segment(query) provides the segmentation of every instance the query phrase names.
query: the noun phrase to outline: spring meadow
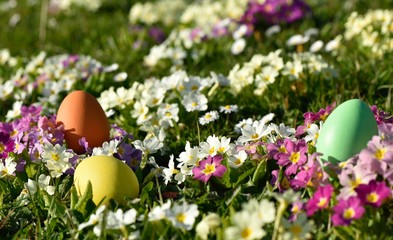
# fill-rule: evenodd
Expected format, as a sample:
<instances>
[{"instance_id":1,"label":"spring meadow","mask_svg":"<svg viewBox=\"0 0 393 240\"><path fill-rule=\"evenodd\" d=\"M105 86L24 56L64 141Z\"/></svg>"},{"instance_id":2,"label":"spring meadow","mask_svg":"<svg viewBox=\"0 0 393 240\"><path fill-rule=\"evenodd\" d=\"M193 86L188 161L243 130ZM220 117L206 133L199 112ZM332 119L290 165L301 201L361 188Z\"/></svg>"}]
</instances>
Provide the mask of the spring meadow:
<instances>
[{"instance_id":1,"label":"spring meadow","mask_svg":"<svg viewBox=\"0 0 393 240\"><path fill-rule=\"evenodd\" d=\"M142 1L104 0L1 0L0 8L0 239L274 239L393 239L393 1L339 0L173 0Z\"/></svg>"}]
</instances>

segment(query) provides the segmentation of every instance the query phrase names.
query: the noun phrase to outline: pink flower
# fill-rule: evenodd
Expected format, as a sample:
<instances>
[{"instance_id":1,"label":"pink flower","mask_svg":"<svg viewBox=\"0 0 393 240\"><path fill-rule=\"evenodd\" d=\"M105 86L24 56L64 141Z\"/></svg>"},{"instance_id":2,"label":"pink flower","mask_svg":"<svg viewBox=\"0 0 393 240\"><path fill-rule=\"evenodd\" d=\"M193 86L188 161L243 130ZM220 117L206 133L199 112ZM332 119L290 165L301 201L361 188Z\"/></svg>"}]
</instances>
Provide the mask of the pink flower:
<instances>
[{"instance_id":1,"label":"pink flower","mask_svg":"<svg viewBox=\"0 0 393 240\"><path fill-rule=\"evenodd\" d=\"M317 190L314 194L312 198L308 201L306 207L308 216L312 216L316 211L327 208L329 204L332 194L334 190L333 185L329 184L325 186L319 186Z\"/></svg>"},{"instance_id":2,"label":"pink flower","mask_svg":"<svg viewBox=\"0 0 393 240\"><path fill-rule=\"evenodd\" d=\"M210 178L211 176L222 177L223 175L226 171L227 170L225 166L220 164L223 159L221 155L214 155L216 156L212 157L209 155L206 159L199 162L199 166L194 167L192 170L193 174L194 174L194 178L202 181L206 183Z\"/></svg>"},{"instance_id":3,"label":"pink flower","mask_svg":"<svg viewBox=\"0 0 393 240\"><path fill-rule=\"evenodd\" d=\"M391 196L391 192L390 188L386 186L385 182L378 182L374 180L367 184L362 184L360 185L355 189L357 193L359 198L363 201L363 203L370 205L374 207L380 207L385 200Z\"/></svg>"},{"instance_id":4,"label":"pink flower","mask_svg":"<svg viewBox=\"0 0 393 240\"><path fill-rule=\"evenodd\" d=\"M351 197L347 200L341 199L339 202L333 209L334 211L332 218L333 225L336 226L346 226L350 224L353 220L360 219L363 215L365 211L365 210L360 199L356 197Z\"/></svg>"},{"instance_id":5,"label":"pink flower","mask_svg":"<svg viewBox=\"0 0 393 240\"><path fill-rule=\"evenodd\" d=\"M370 142L369 140L367 147L360 152L359 157L360 164L370 169L370 171L379 173L379 174L383 175L387 169L388 165L393 163L393 145L388 145L383 142L379 136L374 136Z\"/></svg>"},{"instance_id":6,"label":"pink flower","mask_svg":"<svg viewBox=\"0 0 393 240\"><path fill-rule=\"evenodd\" d=\"M300 141L296 143L289 139L285 139L284 144L286 151L281 153L277 154L278 159L277 164L282 166L286 166L288 168L284 171L287 175L294 174L297 172L298 168L305 164L307 162L307 158L306 154L308 149L306 144L304 140L300 140Z\"/></svg>"}]
</instances>

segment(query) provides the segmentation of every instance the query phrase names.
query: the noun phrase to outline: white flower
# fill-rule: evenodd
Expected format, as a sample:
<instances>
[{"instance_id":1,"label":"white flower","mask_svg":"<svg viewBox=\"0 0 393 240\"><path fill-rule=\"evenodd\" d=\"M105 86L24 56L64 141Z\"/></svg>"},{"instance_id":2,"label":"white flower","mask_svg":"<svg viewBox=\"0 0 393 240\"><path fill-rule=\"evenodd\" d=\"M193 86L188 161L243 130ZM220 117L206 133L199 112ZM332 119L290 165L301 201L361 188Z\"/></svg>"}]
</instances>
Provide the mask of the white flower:
<instances>
[{"instance_id":1,"label":"white flower","mask_svg":"<svg viewBox=\"0 0 393 240\"><path fill-rule=\"evenodd\" d=\"M288 126L284 126L286 125L282 123L279 123L281 124L277 126L276 124L270 124L270 126L273 130L279 137L283 139L288 138L292 139L294 134L295 134L296 130L295 129Z\"/></svg>"},{"instance_id":2,"label":"white flower","mask_svg":"<svg viewBox=\"0 0 393 240\"><path fill-rule=\"evenodd\" d=\"M118 144L121 142L117 139L114 139L108 142L105 141L102 145L102 147L97 147L93 148L92 156L101 155L109 156L113 156L113 154L117 153L118 148Z\"/></svg>"},{"instance_id":3,"label":"white flower","mask_svg":"<svg viewBox=\"0 0 393 240\"><path fill-rule=\"evenodd\" d=\"M234 226L229 227L225 229L225 233L226 239L231 240L238 240L245 239L243 240L260 239L267 234L262 228L261 222L257 219L257 214L251 214L247 211L242 211L234 214L232 218L232 222Z\"/></svg>"},{"instance_id":4,"label":"white flower","mask_svg":"<svg viewBox=\"0 0 393 240\"><path fill-rule=\"evenodd\" d=\"M231 156L229 156L229 163L230 167L234 168L238 168L243 165L248 156L248 154L243 150L242 150L238 152L238 153Z\"/></svg>"},{"instance_id":5,"label":"white flower","mask_svg":"<svg viewBox=\"0 0 393 240\"><path fill-rule=\"evenodd\" d=\"M207 215L197 224L196 229L197 236L203 240L204 240L208 239L208 235L213 232L220 226L221 222L220 216L218 214L214 213L210 213Z\"/></svg>"},{"instance_id":6,"label":"white flower","mask_svg":"<svg viewBox=\"0 0 393 240\"><path fill-rule=\"evenodd\" d=\"M269 126L265 124L265 122L254 121L252 125L248 124L245 125L241 130L242 135L238 138L239 143L244 143L250 141L257 141L261 139L263 137L268 135L273 129Z\"/></svg>"},{"instance_id":7,"label":"white flower","mask_svg":"<svg viewBox=\"0 0 393 240\"><path fill-rule=\"evenodd\" d=\"M257 217L259 221L263 224L270 223L274 222L276 212L274 203L269 201L265 199L263 199L259 201L255 199L250 199L247 203L243 204L243 210L247 211L251 214L256 214Z\"/></svg>"},{"instance_id":8,"label":"white flower","mask_svg":"<svg viewBox=\"0 0 393 240\"><path fill-rule=\"evenodd\" d=\"M210 155L212 157L216 155L221 145L219 138L214 135L212 136L208 136L206 142L201 142L200 145L200 150L198 154L198 158L201 159L202 159Z\"/></svg>"},{"instance_id":9,"label":"white flower","mask_svg":"<svg viewBox=\"0 0 393 240\"><path fill-rule=\"evenodd\" d=\"M41 189L47 192L49 195L53 195L55 191L55 187L50 185L50 176L46 176L45 174L41 174L38 178L38 183L35 181L30 179L29 178L27 183L25 183L25 189L27 189L29 194L33 195L40 189Z\"/></svg>"},{"instance_id":10,"label":"white flower","mask_svg":"<svg viewBox=\"0 0 393 240\"><path fill-rule=\"evenodd\" d=\"M172 223L174 227L183 229L187 230L191 230L194 224L196 218L199 214L198 207L196 204L190 204L190 205L185 202L182 203L184 204L180 205L178 203L174 203L173 207L169 210L168 211L167 217Z\"/></svg>"},{"instance_id":11,"label":"white flower","mask_svg":"<svg viewBox=\"0 0 393 240\"><path fill-rule=\"evenodd\" d=\"M279 33L281 31L281 27L278 25L274 25L272 26L267 29L266 28L265 35L266 37L270 37L277 33Z\"/></svg>"},{"instance_id":12,"label":"white flower","mask_svg":"<svg viewBox=\"0 0 393 240\"><path fill-rule=\"evenodd\" d=\"M17 164L18 163L14 162L14 158L12 157L8 157L3 161L5 162L1 161L2 163L0 165L0 178L7 176L11 176L15 174Z\"/></svg>"},{"instance_id":13,"label":"white flower","mask_svg":"<svg viewBox=\"0 0 393 240\"><path fill-rule=\"evenodd\" d=\"M293 222L291 222L285 219L282 219L282 223L281 223L284 228L284 232L282 235L282 239L287 240L294 240L307 239L311 236L309 234L313 229L314 228L313 223L308 221L306 216L305 213L300 213L297 217L297 219Z\"/></svg>"},{"instance_id":14,"label":"white flower","mask_svg":"<svg viewBox=\"0 0 393 240\"><path fill-rule=\"evenodd\" d=\"M247 25L243 25L245 24L241 25L238 27L239 28L235 30L232 35L234 39L239 39L243 37L247 32L248 28Z\"/></svg>"},{"instance_id":15,"label":"white flower","mask_svg":"<svg viewBox=\"0 0 393 240\"><path fill-rule=\"evenodd\" d=\"M292 61L294 62L288 61L285 65L285 67L283 71L282 72L283 75L288 75L292 78L290 79L298 79L300 75L303 71L303 66L301 62L302 61L296 60Z\"/></svg>"},{"instance_id":16,"label":"white flower","mask_svg":"<svg viewBox=\"0 0 393 240\"><path fill-rule=\"evenodd\" d=\"M155 206L148 214L148 220L151 221L157 221L166 218L166 215L171 206L171 202L169 201L167 201L167 202L160 206Z\"/></svg>"},{"instance_id":17,"label":"white flower","mask_svg":"<svg viewBox=\"0 0 393 240\"><path fill-rule=\"evenodd\" d=\"M205 113L205 115L204 116L199 118L199 122L201 125L205 125L212 122L216 121L219 117L218 112L216 111L212 111Z\"/></svg>"},{"instance_id":18,"label":"white flower","mask_svg":"<svg viewBox=\"0 0 393 240\"><path fill-rule=\"evenodd\" d=\"M265 85L274 83L276 78L279 74L278 70L272 66L268 65L268 66L263 67L261 73L256 76L256 79L257 85L259 81L263 81L263 82Z\"/></svg>"},{"instance_id":19,"label":"white flower","mask_svg":"<svg viewBox=\"0 0 393 240\"><path fill-rule=\"evenodd\" d=\"M174 167L174 157L172 154L168 163L168 168L163 168L162 172L163 172L164 179L164 183L167 185L172 179L172 176L175 174L179 173L179 170Z\"/></svg>"},{"instance_id":20,"label":"white flower","mask_svg":"<svg viewBox=\"0 0 393 240\"><path fill-rule=\"evenodd\" d=\"M189 93L183 97L182 103L185 108L187 112L198 111L204 111L209 107L207 106L208 100L205 95L204 95L200 93Z\"/></svg>"},{"instance_id":21,"label":"white flower","mask_svg":"<svg viewBox=\"0 0 393 240\"><path fill-rule=\"evenodd\" d=\"M12 106L12 110L9 110L6 115L6 121L9 121L16 118L17 117L19 117L21 113L21 108L23 104L23 102L21 101L15 101Z\"/></svg>"},{"instance_id":22,"label":"white flower","mask_svg":"<svg viewBox=\"0 0 393 240\"><path fill-rule=\"evenodd\" d=\"M253 119L251 118L247 118L249 119L244 119L240 121L240 122L235 125L235 129L234 129L236 133L241 133L241 129L245 127L244 126L248 125L246 124L252 125L253 121Z\"/></svg>"},{"instance_id":23,"label":"white flower","mask_svg":"<svg viewBox=\"0 0 393 240\"><path fill-rule=\"evenodd\" d=\"M311 140L311 144L315 145L316 142L319 135L320 128L315 124L311 124L310 127L308 127L306 131L307 133L307 134L304 138L306 142L310 142ZM321 124L322 126L322 122L320 122Z\"/></svg>"},{"instance_id":24,"label":"white flower","mask_svg":"<svg viewBox=\"0 0 393 240\"><path fill-rule=\"evenodd\" d=\"M315 42L310 46L310 52L316 52L320 51L323 47L324 45L323 41L319 40Z\"/></svg>"},{"instance_id":25,"label":"white flower","mask_svg":"<svg viewBox=\"0 0 393 240\"><path fill-rule=\"evenodd\" d=\"M129 75L125 72L123 72L116 74L114 77L114 81L117 82L122 82L126 80L128 76Z\"/></svg>"},{"instance_id":26,"label":"white flower","mask_svg":"<svg viewBox=\"0 0 393 240\"><path fill-rule=\"evenodd\" d=\"M238 38L240 39L236 39L234 43L233 43L231 48L231 52L233 55L237 55L241 53L245 49L246 45L246 42L244 38Z\"/></svg>"},{"instance_id":27,"label":"white flower","mask_svg":"<svg viewBox=\"0 0 393 240\"><path fill-rule=\"evenodd\" d=\"M310 28L306 30L304 34L304 35L309 37L313 36L317 36L319 33L319 29L317 28Z\"/></svg>"},{"instance_id":28,"label":"white flower","mask_svg":"<svg viewBox=\"0 0 393 240\"><path fill-rule=\"evenodd\" d=\"M220 107L220 112L222 112L226 114L233 113L237 112L238 111L238 107L235 103L235 105L230 105L220 106L219 109Z\"/></svg>"},{"instance_id":29,"label":"white flower","mask_svg":"<svg viewBox=\"0 0 393 240\"><path fill-rule=\"evenodd\" d=\"M179 120L178 113L179 113L179 109L178 104L168 104L162 103L157 110L157 116L159 120L159 125L166 129L167 128L170 126L171 127L173 127L173 121L176 122L180 121Z\"/></svg>"},{"instance_id":30,"label":"white flower","mask_svg":"<svg viewBox=\"0 0 393 240\"><path fill-rule=\"evenodd\" d=\"M136 222L137 211L134 209L130 209L127 211L123 213L123 209L117 209L117 211L115 212L110 211L107 213L106 224L106 228L111 229L121 229L125 228L126 225L129 225Z\"/></svg>"},{"instance_id":31,"label":"white flower","mask_svg":"<svg viewBox=\"0 0 393 240\"><path fill-rule=\"evenodd\" d=\"M65 146L57 144L54 147L53 145L49 143L45 143L43 147L43 151L41 155L42 159L43 162L46 163L46 166L50 172L51 176L54 178L60 177L65 171L72 167L70 163L69 164L69 159L75 156L71 153L66 151L67 150Z\"/></svg>"},{"instance_id":32,"label":"white flower","mask_svg":"<svg viewBox=\"0 0 393 240\"><path fill-rule=\"evenodd\" d=\"M340 35L338 36L334 39L328 42L325 47L325 51L330 52L337 50L340 46L340 44L342 36Z\"/></svg>"},{"instance_id":33,"label":"white flower","mask_svg":"<svg viewBox=\"0 0 393 240\"><path fill-rule=\"evenodd\" d=\"M90 215L88 222L82 223L78 226L78 231L80 231L85 228L90 226L94 226L93 231L94 232L96 236L100 236L102 231L101 226L102 225L101 223L103 219L104 215L105 205L101 205L96 211L94 214Z\"/></svg>"},{"instance_id":34,"label":"white flower","mask_svg":"<svg viewBox=\"0 0 393 240\"><path fill-rule=\"evenodd\" d=\"M289 46L301 45L309 41L309 36L304 36L300 34L297 34L292 36L287 40L286 45Z\"/></svg>"},{"instance_id":35,"label":"white flower","mask_svg":"<svg viewBox=\"0 0 393 240\"><path fill-rule=\"evenodd\" d=\"M196 146L195 145L192 149L189 141L186 142L185 151L181 152L178 159L177 159L180 163L182 166L183 164L190 165L194 165L198 162L199 158L198 159L199 148Z\"/></svg>"},{"instance_id":36,"label":"white flower","mask_svg":"<svg viewBox=\"0 0 393 240\"><path fill-rule=\"evenodd\" d=\"M156 137L152 137L150 138L144 139L143 142L139 140L135 140L133 143L135 148L140 150L144 153L142 154L148 155L156 152L163 147L163 143Z\"/></svg>"}]
</instances>

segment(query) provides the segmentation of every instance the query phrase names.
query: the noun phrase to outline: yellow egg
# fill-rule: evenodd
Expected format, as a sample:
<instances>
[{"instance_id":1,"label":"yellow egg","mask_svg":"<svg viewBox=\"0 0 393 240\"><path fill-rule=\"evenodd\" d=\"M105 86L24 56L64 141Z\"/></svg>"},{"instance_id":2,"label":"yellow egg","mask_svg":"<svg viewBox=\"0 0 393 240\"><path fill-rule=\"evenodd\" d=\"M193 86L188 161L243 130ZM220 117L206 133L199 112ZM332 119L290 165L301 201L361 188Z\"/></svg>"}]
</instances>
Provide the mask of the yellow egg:
<instances>
[{"instance_id":1,"label":"yellow egg","mask_svg":"<svg viewBox=\"0 0 393 240\"><path fill-rule=\"evenodd\" d=\"M136 198L139 194L139 184L136 176L131 168L123 162L116 158L108 156L92 156L81 161L81 163L76 167L74 175L74 184L77 191L80 196L85 192L89 181L91 182L93 195L93 201L97 206L103 199L103 203L107 203L109 199L113 199L120 203L124 203L126 198Z\"/></svg>"}]
</instances>

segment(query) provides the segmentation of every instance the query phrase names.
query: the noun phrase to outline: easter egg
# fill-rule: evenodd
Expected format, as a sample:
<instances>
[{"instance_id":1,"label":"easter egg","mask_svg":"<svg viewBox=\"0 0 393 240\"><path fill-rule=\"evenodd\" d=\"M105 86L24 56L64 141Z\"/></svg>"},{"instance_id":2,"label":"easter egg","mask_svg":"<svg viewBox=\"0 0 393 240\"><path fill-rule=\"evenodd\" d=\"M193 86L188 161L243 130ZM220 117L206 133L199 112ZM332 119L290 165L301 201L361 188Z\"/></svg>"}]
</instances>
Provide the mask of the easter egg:
<instances>
[{"instance_id":1,"label":"easter egg","mask_svg":"<svg viewBox=\"0 0 393 240\"><path fill-rule=\"evenodd\" d=\"M76 167L74 175L74 185L80 197L85 191L89 181L92 183L93 202L97 205L102 201L102 203L107 203L109 199L113 199L120 203L124 203L125 198L136 198L139 194L139 184L136 176L131 168L123 162L114 157L108 156L91 156L81 161L79 165Z\"/></svg>"},{"instance_id":2,"label":"easter egg","mask_svg":"<svg viewBox=\"0 0 393 240\"><path fill-rule=\"evenodd\" d=\"M79 154L84 153L84 148L79 144L79 140L84 136L90 148L102 146L102 142L109 141L110 135L110 126L104 111L99 103L94 96L84 91L79 90L69 93L63 100L57 112L56 121L59 124L63 124L65 129L65 134L64 138L68 147L72 149Z\"/></svg>"},{"instance_id":3,"label":"easter egg","mask_svg":"<svg viewBox=\"0 0 393 240\"><path fill-rule=\"evenodd\" d=\"M317 152L322 153L321 160L328 161L335 163L345 161L357 154L364 148L367 146L368 141L370 141L374 135L378 135L378 126L370 107L364 102L358 99L352 99L340 104L327 118L322 127L316 143L316 148Z\"/></svg>"}]
</instances>

